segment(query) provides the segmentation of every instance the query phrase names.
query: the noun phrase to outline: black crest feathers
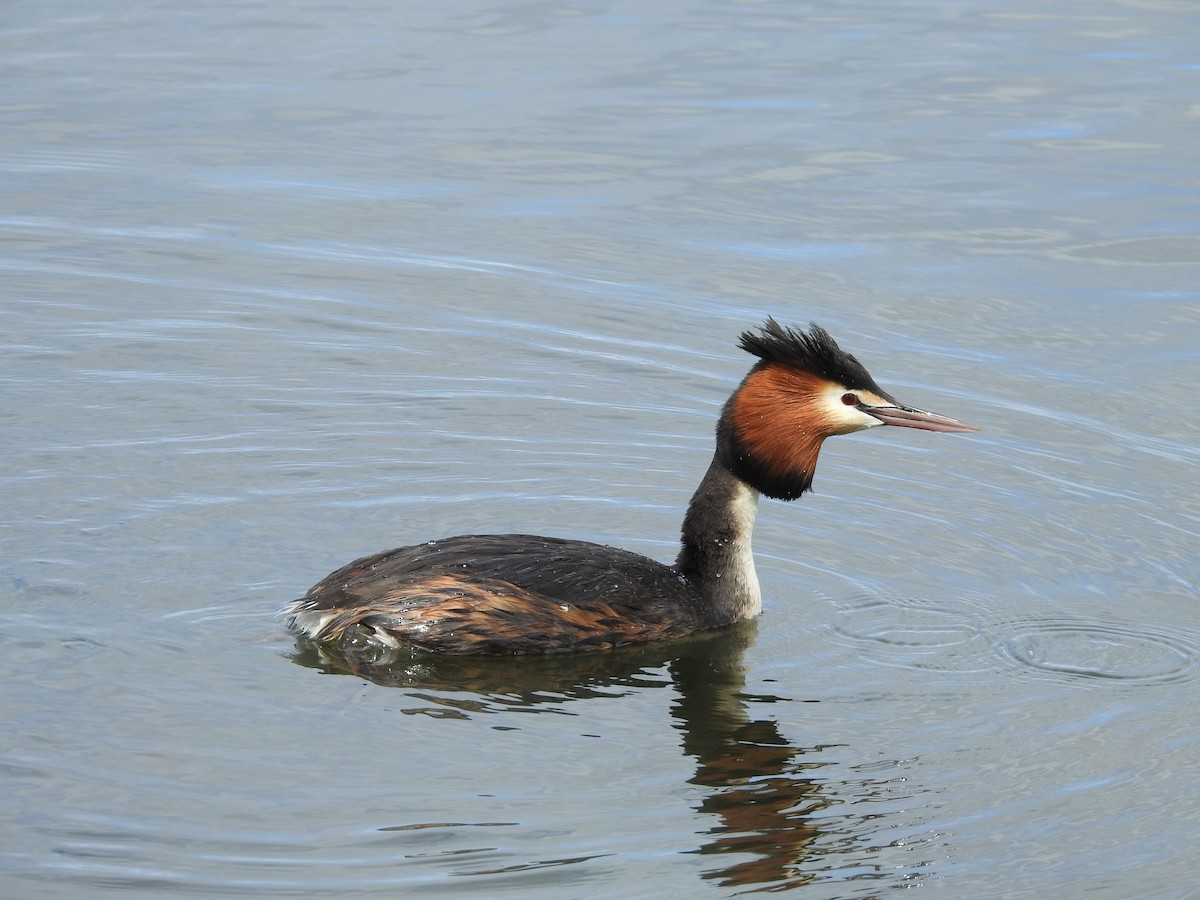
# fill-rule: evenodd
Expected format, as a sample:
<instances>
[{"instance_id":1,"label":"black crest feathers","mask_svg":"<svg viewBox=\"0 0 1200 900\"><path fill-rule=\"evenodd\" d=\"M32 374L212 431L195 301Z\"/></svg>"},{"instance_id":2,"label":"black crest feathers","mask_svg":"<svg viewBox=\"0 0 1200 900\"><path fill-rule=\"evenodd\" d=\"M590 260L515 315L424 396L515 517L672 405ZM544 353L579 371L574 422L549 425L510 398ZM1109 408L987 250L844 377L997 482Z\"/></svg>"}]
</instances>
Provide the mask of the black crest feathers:
<instances>
[{"instance_id":1,"label":"black crest feathers","mask_svg":"<svg viewBox=\"0 0 1200 900\"><path fill-rule=\"evenodd\" d=\"M745 331L739 337L739 347L758 357L764 363L774 363L807 372L840 384L849 389L868 390L888 400L893 399L878 386L862 364L852 355L842 350L828 332L815 323L811 323L808 331L784 327L769 317L759 331Z\"/></svg>"}]
</instances>

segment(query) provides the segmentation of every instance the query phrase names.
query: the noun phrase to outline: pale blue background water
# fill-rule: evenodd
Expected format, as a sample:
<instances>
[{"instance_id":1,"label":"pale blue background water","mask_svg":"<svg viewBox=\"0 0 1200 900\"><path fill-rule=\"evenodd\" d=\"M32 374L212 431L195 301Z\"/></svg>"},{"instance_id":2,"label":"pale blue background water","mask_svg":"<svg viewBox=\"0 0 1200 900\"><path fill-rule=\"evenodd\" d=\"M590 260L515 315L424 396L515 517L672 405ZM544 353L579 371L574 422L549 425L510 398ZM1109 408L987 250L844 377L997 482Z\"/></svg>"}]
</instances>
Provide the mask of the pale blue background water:
<instances>
[{"instance_id":1,"label":"pale blue background water","mask_svg":"<svg viewBox=\"0 0 1200 900\"><path fill-rule=\"evenodd\" d=\"M1196 894L1200 775L1197 447L1200 233L1196 188L1200 15L1192 2L610 3L81 4L9 3L0 19L0 280L4 546L0 616L0 893L9 898L123 895L673 897L796 887L804 897L867 897L914 885L950 897L1188 897ZM899 398L985 426L980 436L939 436L886 429L829 443L812 494L796 504L763 503L756 543L767 608L756 626L715 641L581 661L438 664L358 677L297 665L272 612L339 564L367 552L457 532L526 530L604 541L670 560L683 507L708 458L716 411L749 363L733 342L766 316L825 324Z\"/></svg>"}]
</instances>

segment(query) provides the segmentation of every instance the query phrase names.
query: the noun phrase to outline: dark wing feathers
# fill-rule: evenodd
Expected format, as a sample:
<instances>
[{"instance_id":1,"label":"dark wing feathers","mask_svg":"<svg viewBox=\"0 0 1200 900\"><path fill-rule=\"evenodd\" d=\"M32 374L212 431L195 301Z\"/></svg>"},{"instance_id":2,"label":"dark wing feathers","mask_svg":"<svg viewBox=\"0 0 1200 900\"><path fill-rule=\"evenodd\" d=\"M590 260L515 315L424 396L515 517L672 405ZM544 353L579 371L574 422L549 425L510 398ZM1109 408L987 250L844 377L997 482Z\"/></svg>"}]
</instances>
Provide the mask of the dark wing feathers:
<instances>
[{"instance_id":1,"label":"dark wing feathers","mask_svg":"<svg viewBox=\"0 0 1200 900\"><path fill-rule=\"evenodd\" d=\"M463 535L392 550L359 559L334 572L309 591L308 598L323 597L321 605L333 609L354 601L352 597L378 591L383 583L399 584L411 579L451 576L499 581L570 603L586 603L605 598L618 603L622 595L634 598L677 592L689 584L672 568L627 550L586 542L526 535Z\"/></svg>"},{"instance_id":2,"label":"dark wing feathers","mask_svg":"<svg viewBox=\"0 0 1200 900\"><path fill-rule=\"evenodd\" d=\"M449 653L538 653L608 647L678 636L704 627L706 605L693 585L672 568L628 551L586 542L525 535L465 535L392 550L357 560L328 576L292 607L296 611L333 613L319 638L338 638L359 632L384 633L401 642Z\"/></svg>"}]
</instances>

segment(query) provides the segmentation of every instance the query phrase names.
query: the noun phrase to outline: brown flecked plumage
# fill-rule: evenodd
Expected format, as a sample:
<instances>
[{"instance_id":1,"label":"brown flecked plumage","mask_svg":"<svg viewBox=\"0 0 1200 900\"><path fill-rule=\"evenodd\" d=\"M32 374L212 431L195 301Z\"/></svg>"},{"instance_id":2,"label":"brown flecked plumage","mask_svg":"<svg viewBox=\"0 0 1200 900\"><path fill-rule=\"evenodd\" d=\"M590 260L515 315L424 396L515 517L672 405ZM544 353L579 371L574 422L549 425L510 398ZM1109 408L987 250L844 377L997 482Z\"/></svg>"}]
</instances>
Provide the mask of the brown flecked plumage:
<instances>
[{"instance_id":1,"label":"brown flecked plumage","mask_svg":"<svg viewBox=\"0 0 1200 900\"><path fill-rule=\"evenodd\" d=\"M827 437L885 424L948 432L978 430L953 419L901 406L875 383L865 369L815 324L807 332L785 329L769 319L760 332L744 332L740 346L760 358L721 411L714 459L690 502L683 525L681 550L672 566L624 550L585 542L525 535L468 535L400 548L360 559L331 574L281 611L293 631L346 652L375 648L408 648L453 654L525 654L604 650L709 631L754 617L762 609L750 541L758 494L788 500L798 498L810 486L821 445Z\"/></svg>"},{"instance_id":2,"label":"brown flecked plumage","mask_svg":"<svg viewBox=\"0 0 1200 900\"><path fill-rule=\"evenodd\" d=\"M400 644L444 653L519 654L597 650L671 638L703 630L700 614L713 615L698 594L680 616L673 598L688 585L665 566L627 551L583 542L523 535L466 535L390 551L353 562L313 587L306 598L319 598L319 605L294 610L294 614L319 617L321 638L341 645Z\"/></svg>"}]
</instances>

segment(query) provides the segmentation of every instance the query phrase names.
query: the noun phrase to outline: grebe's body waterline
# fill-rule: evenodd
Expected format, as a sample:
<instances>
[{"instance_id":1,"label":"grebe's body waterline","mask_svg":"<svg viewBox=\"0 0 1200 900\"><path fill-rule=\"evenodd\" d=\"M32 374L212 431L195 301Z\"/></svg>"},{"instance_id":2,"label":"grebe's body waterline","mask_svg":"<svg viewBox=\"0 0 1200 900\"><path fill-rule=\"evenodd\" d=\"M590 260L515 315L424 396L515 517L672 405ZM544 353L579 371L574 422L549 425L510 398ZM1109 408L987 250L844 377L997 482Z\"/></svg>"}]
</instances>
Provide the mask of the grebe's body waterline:
<instances>
[{"instance_id":1,"label":"grebe's body waterline","mask_svg":"<svg viewBox=\"0 0 1200 900\"><path fill-rule=\"evenodd\" d=\"M517 654L591 651L709 631L751 618L761 612L761 597L751 549L751 536L759 495L793 501L810 488L821 444L828 437L886 424L942 432L973 432L977 428L943 416L903 406L876 384L864 367L815 324L807 331L781 327L770 318L759 331L742 333L739 345L759 359L724 406L718 422L714 458L690 502L683 521L681 550L673 566L627 551L582 541L526 535L471 535L446 538L365 557L334 572L282 611L290 628L314 641L332 643L346 651L374 647L408 647L455 654Z\"/></svg>"}]
</instances>

